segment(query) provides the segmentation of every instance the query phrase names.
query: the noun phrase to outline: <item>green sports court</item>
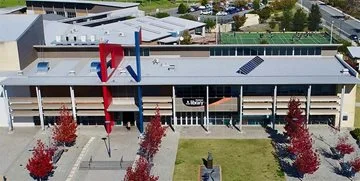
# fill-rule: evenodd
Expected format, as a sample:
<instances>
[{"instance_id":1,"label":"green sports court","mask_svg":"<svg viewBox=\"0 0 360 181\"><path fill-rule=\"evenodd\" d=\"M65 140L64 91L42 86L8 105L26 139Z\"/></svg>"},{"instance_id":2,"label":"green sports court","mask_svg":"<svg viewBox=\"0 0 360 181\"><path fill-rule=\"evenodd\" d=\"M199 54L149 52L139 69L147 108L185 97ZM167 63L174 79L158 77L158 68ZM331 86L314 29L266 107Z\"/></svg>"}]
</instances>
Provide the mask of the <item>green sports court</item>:
<instances>
[{"instance_id":1,"label":"green sports court","mask_svg":"<svg viewBox=\"0 0 360 181\"><path fill-rule=\"evenodd\" d=\"M330 44L330 35L326 33L298 32L300 33L292 32L278 33L260 32L252 33L254 32L248 33L237 33L232 32L228 33L221 33L219 37L221 44ZM335 39L333 39L333 43L337 43Z\"/></svg>"}]
</instances>

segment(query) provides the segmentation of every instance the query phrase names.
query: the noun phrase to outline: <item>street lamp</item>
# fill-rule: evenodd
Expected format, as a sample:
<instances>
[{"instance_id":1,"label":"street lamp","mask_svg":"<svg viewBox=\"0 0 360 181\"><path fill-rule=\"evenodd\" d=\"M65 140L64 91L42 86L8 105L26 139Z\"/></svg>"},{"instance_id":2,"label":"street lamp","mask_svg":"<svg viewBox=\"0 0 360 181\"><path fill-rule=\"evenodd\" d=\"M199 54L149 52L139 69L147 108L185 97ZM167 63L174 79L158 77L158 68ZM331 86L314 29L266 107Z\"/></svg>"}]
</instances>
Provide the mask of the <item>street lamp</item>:
<instances>
[{"instance_id":1,"label":"street lamp","mask_svg":"<svg viewBox=\"0 0 360 181\"><path fill-rule=\"evenodd\" d=\"M333 38L333 27L334 21L331 21L331 31L330 40L330 44L332 44L333 40L332 42Z\"/></svg>"}]
</instances>

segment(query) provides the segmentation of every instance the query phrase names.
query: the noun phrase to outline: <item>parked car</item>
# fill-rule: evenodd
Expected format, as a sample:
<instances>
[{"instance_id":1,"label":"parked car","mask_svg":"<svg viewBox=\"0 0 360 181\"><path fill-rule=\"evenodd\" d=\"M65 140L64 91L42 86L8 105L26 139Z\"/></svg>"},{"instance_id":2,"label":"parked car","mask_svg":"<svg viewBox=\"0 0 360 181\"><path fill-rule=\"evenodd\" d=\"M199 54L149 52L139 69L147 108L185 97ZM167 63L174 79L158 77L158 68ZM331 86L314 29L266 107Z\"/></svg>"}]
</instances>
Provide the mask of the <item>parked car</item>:
<instances>
[{"instance_id":1,"label":"parked car","mask_svg":"<svg viewBox=\"0 0 360 181\"><path fill-rule=\"evenodd\" d=\"M211 4L207 4L204 6L208 9L212 9L213 7L213 5Z\"/></svg>"},{"instance_id":2,"label":"parked car","mask_svg":"<svg viewBox=\"0 0 360 181\"><path fill-rule=\"evenodd\" d=\"M200 13L200 15L211 15L213 13L212 10L206 9L207 10L202 10Z\"/></svg>"},{"instance_id":3,"label":"parked car","mask_svg":"<svg viewBox=\"0 0 360 181\"><path fill-rule=\"evenodd\" d=\"M240 12L240 9L236 8L232 8L225 11L229 14L234 14Z\"/></svg>"},{"instance_id":4,"label":"parked car","mask_svg":"<svg viewBox=\"0 0 360 181\"><path fill-rule=\"evenodd\" d=\"M204 6L199 6L198 9L201 10L205 10L207 8Z\"/></svg>"},{"instance_id":5,"label":"parked car","mask_svg":"<svg viewBox=\"0 0 360 181\"><path fill-rule=\"evenodd\" d=\"M350 39L356 42L359 40L357 35L355 34L353 34L349 36Z\"/></svg>"},{"instance_id":6,"label":"parked car","mask_svg":"<svg viewBox=\"0 0 360 181\"><path fill-rule=\"evenodd\" d=\"M218 16L224 16L228 15L228 13L223 11L219 11L219 12L215 14Z\"/></svg>"}]
</instances>

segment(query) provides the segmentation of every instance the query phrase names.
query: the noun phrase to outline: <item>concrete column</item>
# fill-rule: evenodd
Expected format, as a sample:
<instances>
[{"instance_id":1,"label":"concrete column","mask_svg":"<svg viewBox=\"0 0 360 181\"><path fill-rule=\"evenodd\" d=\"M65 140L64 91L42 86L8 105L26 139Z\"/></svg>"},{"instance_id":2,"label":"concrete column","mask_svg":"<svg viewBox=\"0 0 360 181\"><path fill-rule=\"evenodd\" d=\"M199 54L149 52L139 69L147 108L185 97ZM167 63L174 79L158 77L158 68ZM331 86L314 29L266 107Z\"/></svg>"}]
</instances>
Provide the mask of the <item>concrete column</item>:
<instances>
[{"instance_id":1,"label":"concrete column","mask_svg":"<svg viewBox=\"0 0 360 181\"><path fill-rule=\"evenodd\" d=\"M6 86L2 86L3 91L4 103L8 119L8 129L10 132L13 131L13 118L11 114L10 106L8 96L7 91L5 87Z\"/></svg>"},{"instance_id":2,"label":"concrete column","mask_svg":"<svg viewBox=\"0 0 360 181\"><path fill-rule=\"evenodd\" d=\"M343 107L344 101L344 96L346 87L344 84L341 90L341 94L340 105L340 109L339 128L338 128L340 131L341 127L341 123L343 119L343 109L344 105Z\"/></svg>"},{"instance_id":3,"label":"concrete column","mask_svg":"<svg viewBox=\"0 0 360 181\"><path fill-rule=\"evenodd\" d=\"M239 106L240 110L239 117L239 129L242 130L242 126L243 114L243 87L241 84L240 89L240 102Z\"/></svg>"},{"instance_id":4,"label":"concrete column","mask_svg":"<svg viewBox=\"0 0 360 181\"><path fill-rule=\"evenodd\" d=\"M202 36L205 37L206 36L205 31L206 30L205 27L206 26L202 27Z\"/></svg>"},{"instance_id":5,"label":"concrete column","mask_svg":"<svg viewBox=\"0 0 360 181\"><path fill-rule=\"evenodd\" d=\"M175 105L176 101L175 103L176 97L175 86L172 86L172 105L173 111L172 109L173 115L174 124L175 126L177 125L176 110L176 103Z\"/></svg>"},{"instance_id":6,"label":"concrete column","mask_svg":"<svg viewBox=\"0 0 360 181\"><path fill-rule=\"evenodd\" d=\"M209 87L207 84L206 89L206 121L207 131L209 131Z\"/></svg>"},{"instance_id":7,"label":"concrete column","mask_svg":"<svg viewBox=\"0 0 360 181\"><path fill-rule=\"evenodd\" d=\"M295 53L295 47L293 47L292 50L292 54L294 57Z\"/></svg>"},{"instance_id":8,"label":"concrete column","mask_svg":"<svg viewBox=\"0 0 360 181\"><path fill-rule=\"evenodd\" d=\"M307 95L306 111L306 113L307 125L309 122L310 110L311 96L311 91L312 87L313 86L309 85Z\"/></svg>"},{"instance_id":9,"label":"concrete column","mask_svg":"<svg viewBox=\"0 0 360 181\"><path fill-rule=\"evenodd\" d=\"M44 118L42 104L41 90L40 89L37 85L36 87L36 91L38 104L39 113L41 128L43 130L45 130L44 122Z\"/></svg>"},{"instance_id":10,"label":"concrete column","mask_svg":"<svg viewBox=\"0 0 360 181\"><path fill-rule=\"evenodd\" d=\"M70 94L71 98L72 110L73 118L76 122L77 118L76 113L76 108L75 97L74 90L72 86L70 86Z\"/></svg>"},{"instance_id":11,"label":"concrete column","mask_svg":"<svg viewBox=\"0 0 360 181\"><path fill-rule=\"evenodd\" d=\"M273 105L273 113L272 124L272 128L275 129L275 123L276 119L275 121L276 116L276 112L277 98L277 85L274 86L274 90Z\"/></svg>"}]
</instances>

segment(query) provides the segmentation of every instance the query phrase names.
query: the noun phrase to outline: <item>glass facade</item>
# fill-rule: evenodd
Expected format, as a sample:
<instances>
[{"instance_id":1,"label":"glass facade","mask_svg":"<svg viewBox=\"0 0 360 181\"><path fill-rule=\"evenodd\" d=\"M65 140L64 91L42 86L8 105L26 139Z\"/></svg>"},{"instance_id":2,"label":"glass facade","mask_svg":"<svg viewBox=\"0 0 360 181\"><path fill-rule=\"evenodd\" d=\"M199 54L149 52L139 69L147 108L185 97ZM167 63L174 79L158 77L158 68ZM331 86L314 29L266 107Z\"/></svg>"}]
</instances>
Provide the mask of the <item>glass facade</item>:
<instances>
[{"instance_id":1,"label":"glass facade","mask_svg":"<svg viewBox=\"0 0 360 181\"><path fill-rule=\"evenodd\" d=\"M261 47L254 46L250 47L220 47L210 48L210 56L260 56L264 55L269 56L280 56L299 55L304 56L321 55L321 47L293 47L289 46L285 47L278 46L266 47Z\"/></svg>"},{"instance_id":2,"label":"glass facade","mask_svg":"<svg viewBox=\"0 0 360 181\"><path fill-rule=\"evenodd\" d=\"M135 56L135 48L124 48L124 56ZM150 56L150 49L148 48L141 48L140 51L140 56Z\"/></svg>"}]
</instances>

